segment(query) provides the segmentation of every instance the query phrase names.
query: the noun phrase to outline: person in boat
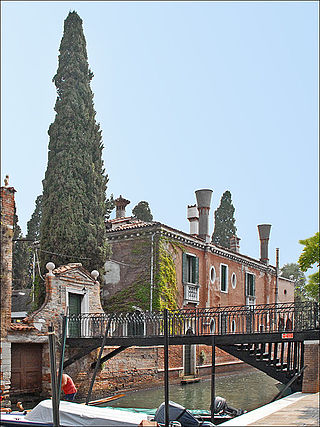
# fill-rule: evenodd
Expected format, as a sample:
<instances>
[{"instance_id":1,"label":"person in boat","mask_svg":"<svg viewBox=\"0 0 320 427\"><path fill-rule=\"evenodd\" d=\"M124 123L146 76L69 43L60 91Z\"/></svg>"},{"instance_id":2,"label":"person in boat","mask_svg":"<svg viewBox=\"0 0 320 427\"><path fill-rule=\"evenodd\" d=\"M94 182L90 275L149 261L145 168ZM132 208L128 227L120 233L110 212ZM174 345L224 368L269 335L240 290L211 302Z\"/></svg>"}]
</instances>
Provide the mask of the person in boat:
<instances>
[{"instance_id":1,"label":"person in boat","mask_svg":"<svg viewBox=\"0 0 320 427\"><path fill-rule=\"evenodd\" d=\"M64 399L68 401L74 401L77 392L77 388L76 388L74 383L72 379L69 375L63 373L62 376L61 387L65 395Z\"/></svg>"}]
</instances>

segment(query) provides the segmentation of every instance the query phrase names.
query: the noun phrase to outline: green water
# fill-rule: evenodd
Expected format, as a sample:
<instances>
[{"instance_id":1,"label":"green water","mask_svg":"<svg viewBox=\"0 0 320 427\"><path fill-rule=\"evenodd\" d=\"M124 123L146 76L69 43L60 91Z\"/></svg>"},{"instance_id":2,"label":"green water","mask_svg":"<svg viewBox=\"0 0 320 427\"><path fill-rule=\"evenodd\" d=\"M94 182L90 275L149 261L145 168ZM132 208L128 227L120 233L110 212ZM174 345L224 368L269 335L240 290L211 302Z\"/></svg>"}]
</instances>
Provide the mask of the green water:
<instances>
[{"instance_id":1,"label":"green water","mask_svg":"<svg viewBox=\"0 0 320 427\"><path fill-rule=\"evenodd\" d=\"M249 411L268 403L278 394L279 390L283 388L282 384L263 373L254 369L235 374L219 374L216 378L216 395L224 397L229 405ZM170 385L169 399L189 409L210 409L210 402L211 384L210 379L204 379L197 383L184 385ZM164 387L158 388L159 387L131 392L127 392L125 396L113 402L108 403L108 406L118 407L153 408L157 408L164 400Z\"/></svg>"}]
</instances>

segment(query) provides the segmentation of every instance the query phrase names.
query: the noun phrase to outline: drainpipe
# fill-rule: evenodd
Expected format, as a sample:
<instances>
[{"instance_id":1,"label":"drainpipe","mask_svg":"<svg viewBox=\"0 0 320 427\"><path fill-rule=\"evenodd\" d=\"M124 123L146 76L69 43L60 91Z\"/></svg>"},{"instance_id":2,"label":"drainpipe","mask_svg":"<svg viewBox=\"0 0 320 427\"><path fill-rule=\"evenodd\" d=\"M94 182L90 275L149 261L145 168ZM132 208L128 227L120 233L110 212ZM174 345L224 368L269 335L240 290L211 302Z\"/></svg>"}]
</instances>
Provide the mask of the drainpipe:
<instances>
[{"instance_id":1,"label":"drainpipe","mask_svg":"<svg viewBox=\"0 0 320 427\"><path fill-rule=\"evenodd\" d=\"M276 248L276 279L275 296L275 302L277 305L278 301L278 285L279 267L279 248Z\"/></svg>"},{"instance_id":2,"label":"drainpipe","mask_svg":"<svg viewBox=\"0 0 320 427\"><path fill-rule=\"evenodd\" d=\"M153 233L151 237L151 258L150 275L150 312L152 312L152 308L153 290L153 245L154 237L155 233Z\"/></svg>"}]
</instances>

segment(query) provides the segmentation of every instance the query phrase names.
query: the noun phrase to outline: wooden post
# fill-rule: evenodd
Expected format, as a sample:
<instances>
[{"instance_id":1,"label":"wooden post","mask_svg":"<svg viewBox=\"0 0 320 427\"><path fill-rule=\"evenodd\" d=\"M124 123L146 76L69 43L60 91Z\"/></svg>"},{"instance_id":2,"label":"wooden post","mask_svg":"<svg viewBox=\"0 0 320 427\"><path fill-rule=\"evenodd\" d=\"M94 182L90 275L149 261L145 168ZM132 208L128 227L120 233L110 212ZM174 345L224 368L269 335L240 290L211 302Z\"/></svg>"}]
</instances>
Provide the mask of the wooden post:
<instances>
[{"instance_id":1,"label":"wooden post","mask_svg":"<svg viewBox=\"0 0 320 427\"><path fill-rule=\"evenodd\" d=\"M211 420L212 424L214 422L215 402L215 348L214 335L212 338L212 361L211 380Z\"/></svg>"},{"instance_id":2,"label":"wooden post","mask_svg":"<svg viewBox=\"0 0 320 427\"><path fill-rule=\"evenodd\" d=\"M60 427L59 412L58 400L57 391L57 379L56 368L55 341L54 328L52 322L48 328L49 347L50 357L51 377L52 399L53 421L53 427Z\"/></svg>"},{"instance_id":3,"label":"wooden post","mask_svg":"<svg viewBox=\"0 0 320 427\"><path fill-rule=\"evenodd\" d=\"M165 388L165 427L169 427L169 374L168 369L169 371L168 354L168 346L169 342L168 331L168 310L164 309L163 315L164 313L164 370L165 378L164 376Z\"/></svg>"},{"instance_id":4,"label":"wooden post","mask_svg":"<svg viewBox=\"0 0 320 427\"><path fill-rule=\"evenodd\" d=\"M62 338L61 351L59 369L58 380L57 397L58 407L59 409L60 400L61 388L63 369L63 365L65 349L66 342L67 328L67 315L63 316L62 331Z\"/></svg>"}]
</instances>

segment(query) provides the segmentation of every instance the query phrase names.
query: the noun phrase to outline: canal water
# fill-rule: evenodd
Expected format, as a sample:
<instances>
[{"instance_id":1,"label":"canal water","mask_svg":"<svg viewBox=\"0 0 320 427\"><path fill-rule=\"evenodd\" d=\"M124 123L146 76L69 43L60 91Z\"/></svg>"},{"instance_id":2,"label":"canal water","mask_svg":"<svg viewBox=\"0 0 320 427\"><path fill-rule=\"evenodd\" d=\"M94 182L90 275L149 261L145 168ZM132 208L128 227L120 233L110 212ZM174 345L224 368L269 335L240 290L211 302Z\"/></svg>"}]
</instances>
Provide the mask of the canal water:
<instances>
[{"instance_id":1,"label":"canal water","mask_svg":"<svg viewBox=\"0 0 320 427\"><path fill-rule=\"evenodd\" d=\"M215 395L225 398L229 405L239 409L250 411L268 403L275 397L284 386L280 383L263 373L254 369L231 374L218 374L216 377L216 388ZM169 396L170 400L180 404L188 409L195 409L210 410L211 379L202 379L200 382L191 384L182 385L176 384L170 386ZM125 396L113 402L109 402L107 406L130 408L128 407L141 408L157 408L164 400L164 387L140 390L133 392L127 392Z\"/></svg>"}]
</instances>

